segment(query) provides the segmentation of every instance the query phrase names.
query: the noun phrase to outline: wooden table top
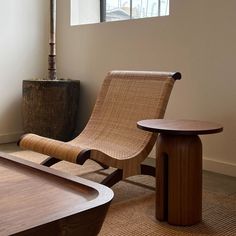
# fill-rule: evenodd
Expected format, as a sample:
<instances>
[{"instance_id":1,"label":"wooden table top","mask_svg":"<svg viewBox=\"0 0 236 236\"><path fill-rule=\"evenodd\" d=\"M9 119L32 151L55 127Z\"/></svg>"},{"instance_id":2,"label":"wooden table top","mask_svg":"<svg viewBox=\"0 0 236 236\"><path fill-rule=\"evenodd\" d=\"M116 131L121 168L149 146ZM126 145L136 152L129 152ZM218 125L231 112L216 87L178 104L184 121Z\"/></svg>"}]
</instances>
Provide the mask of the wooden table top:
<instances>
[{"instance_id":1,"label":"wooden table top","mask_svg":"<svg viewBox=\"0 0 236 236\"><path fill-rule=\"evenodd\" d=\"M111 201L113 197L112 190L100 184L75 176L70 175L53 169L15 157L9 155L5 153L0 153L0 235L9 235L30 230L43 225L73 216L80 213L86 212L92 209L99 209L100 205L105 205ZM92 212L99 217L103 217L98 214L101 212Z\"/></svg>"},{"instance_id":2,"label":"wooden table top","mask_svg":"<svg viewBox=\"0 0 236 236\"><path fill-rule=\"evenodd\" d=\"M216 133L223 131L223 127L219 124L212 122L203 121L191 120L177 120L157 119L152 119L148 120L142 120L138 122L137 123L137 127L144 130L152 132L158 132L166 134L179 135L200 135Z\"/></svg>"}]
</instances>

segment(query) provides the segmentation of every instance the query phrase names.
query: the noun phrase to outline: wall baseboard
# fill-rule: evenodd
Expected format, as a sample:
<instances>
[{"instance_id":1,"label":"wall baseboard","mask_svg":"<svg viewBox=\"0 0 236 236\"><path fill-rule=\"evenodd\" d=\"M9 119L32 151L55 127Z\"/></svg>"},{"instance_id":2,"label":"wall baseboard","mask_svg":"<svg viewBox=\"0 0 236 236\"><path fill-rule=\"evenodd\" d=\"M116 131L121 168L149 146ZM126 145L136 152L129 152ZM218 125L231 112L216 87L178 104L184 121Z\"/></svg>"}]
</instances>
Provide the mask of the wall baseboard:
<instances>
[{"instance_id":1,"label":"wall baseboard","mask_svg":"<svg viewBox=\"0 0 236 236\"><path fill-rule=\"evenodd\" d=\"M16 133L0 134L0 144L10 143L17 142L22 134L24 133L22 132L18 132Z\"/></svg>"},{"instance_id":2,"label":"wall baseboard","mask_svg":"<svg viewBox=\"0 0 236 236\"><path fill-rule=\"evenodd\" d=\"M206 170L213 172L230 176L236 177L236 164L224 162L211 159L207 158L203 158L203 169Z\"/></svg>"},{"instance_id":3,"label":"wall baseboard","mask_svg":"<svg viewBox=\"0 0 236 236\"><path fill-rule=\"evenodd\" d=\"M236 164L219 161L212 159L208 159L210 158L203 157L203 170L205 170L222 174L230 176L236 177ZM17 142L22 134L24 133L22 132L16 132L18 133L0 134L0 144ZM153 154L147 158L146 161L148 164L155 165L155 157L154 153L150 153Z\"/></svg>"},{"instance_id":4,"label":"wall baseboard","mask_svg":"<svg viewBox=\"0 0 236 236\"><path fill-rule=\"evenodd\" d=\"M203 170L205 170L213 172L230 176L236 177L236 164L232 163L230 163L219 161L212 159L204 157L203 158ZM155 166L155 157L154 153L150 153L152 154L145 160L145 163Z\"/></svg>"}]
</instances>

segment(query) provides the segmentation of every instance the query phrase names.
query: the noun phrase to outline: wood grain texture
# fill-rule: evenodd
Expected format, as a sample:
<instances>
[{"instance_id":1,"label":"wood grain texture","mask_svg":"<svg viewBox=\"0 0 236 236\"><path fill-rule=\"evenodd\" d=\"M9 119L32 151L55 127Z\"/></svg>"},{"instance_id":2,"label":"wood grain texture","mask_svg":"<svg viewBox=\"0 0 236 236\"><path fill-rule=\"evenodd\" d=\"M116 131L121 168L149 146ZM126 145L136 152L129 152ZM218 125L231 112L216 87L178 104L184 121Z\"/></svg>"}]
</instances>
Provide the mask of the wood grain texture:
<instances>
[{"instance_id":1,"label":"wood grain texture","mask_svg":"<svg viewBox=\"0 0 236 236\"><path fill-rule=\"evenodd\" d=\"M160 164L160 159L163 155L167 156L168 168L163 169L166 173L162 174L162 179L158 180L157 183L162 182L163 185L159 193L157 185L157 218L163 220L168 220L168 223L175 225L192 225L201 221L202 213L202 147L201 142L198 136L183 136L160 134L158 141L157 165ZM166 204L161 203L162 208L158 208L159 200L166 201L168 198L168 203ZM168 187L167 192L162 188ZM165 181L163 183L163 177Z\"/></svg>"},{"instance_id":2,"label":"wood grain texture","mask_svg":"<svg viewBox=\"0 0 236 236\"><path fill-rule=\"evenodd\" d=\"M168 218L168 158L167 154L163 151L164 146L162 144L161 139L159 136L157 143L158 148L156 148L156 218L161 221L166 221Z\"/></svg>"},{"instance_id":3,"label":"wood grain texture","mask_svg":"<svg viewBox=\"0 0 236 236\"><path fill-rule=\"evenodd\" d=\"M223 129L222 125L212 122L203 121L191 120L178 120L156 119L150 119L148 120L144 120L137 122L137 126L141 129L152 132L158 132L167 134L180 135L200 135L216 133L223 131Z\"/></svg>"},{"instance_id":4,"label":"wood grain texture","mask_svg":"<svg viewBox=\"0 0 236 236\"><path fill-rule=\"evenodd\" d=\"M56 170L23 160L0 152L0 213L0 235L97 235L101 227L110 203L113 197L113 192L108 188L99 184L88 181L81 178L62 173Z\"/></svg>"},{"instance_id":5,"label":"wood grain texture","mask_svg":"<svg viewBox=\"0 0 236 236\"><path fill-rule=\"evenodd\" d=\"M137 123L138 128L155 133L159 132L160 133L157 144L156 163L157 176L156 181L156 218L161 221L166 220L171 224L176 225L192 225L201 221L202 215L202 145L198 134L208 134L221 132L224 128L219 124L210 122L191 120L181 120L152 119L148 120L142 120Z\"/></svg>"}]
</instances>

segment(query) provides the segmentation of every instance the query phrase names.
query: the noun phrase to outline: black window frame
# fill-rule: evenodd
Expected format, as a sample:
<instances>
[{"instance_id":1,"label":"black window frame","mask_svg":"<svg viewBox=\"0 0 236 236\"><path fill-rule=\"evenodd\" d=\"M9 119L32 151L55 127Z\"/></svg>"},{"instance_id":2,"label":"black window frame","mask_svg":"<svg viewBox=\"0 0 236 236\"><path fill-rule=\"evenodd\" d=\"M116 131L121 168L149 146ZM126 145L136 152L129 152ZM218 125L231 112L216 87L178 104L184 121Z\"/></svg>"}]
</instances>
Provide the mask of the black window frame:
<instances>
[{"instance_id":1,"label":"black window frame","mask_svg":"<svg viewBox=\"0 0 236 236\"><path fill-rule=\"evenodd\" d=\"M100 0L100 22L105 22L106 20L106 0Z\"/></svg>"}]
</instances>

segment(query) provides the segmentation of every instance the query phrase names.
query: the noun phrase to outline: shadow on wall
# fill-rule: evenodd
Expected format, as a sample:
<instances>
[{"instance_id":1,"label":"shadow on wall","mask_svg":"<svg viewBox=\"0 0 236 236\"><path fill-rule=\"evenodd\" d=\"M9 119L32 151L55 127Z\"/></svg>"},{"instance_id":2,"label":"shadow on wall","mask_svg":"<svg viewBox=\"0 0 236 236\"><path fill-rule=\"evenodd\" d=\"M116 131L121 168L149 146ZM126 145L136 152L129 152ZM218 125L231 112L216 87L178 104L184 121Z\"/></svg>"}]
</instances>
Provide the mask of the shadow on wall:
<instances>
[{"instance_id":1,"label":"shadow on wall","mask_svg":"<svg viewBox=\"0 0 236 236\"><path fill-rule=\"evenodd\" d=\"M10 102L6 103L5 102L6 106L1 108L0 113L0 143L4 143L13 142L17 141L20 136L21 134L22 136L22 121L21 102L21 98L17 97L16 97Z\"/></svg>"},{"instance_id":2,"label":"shadow on wall","mask_svg":"<svg viewBox=\"0 0 236 236\"><path fill-rule=\"evenodd\" d=\"M87 123L89 119L91 114L96 100L97 94L98 91L96 91L92 90L90 86L90 82L87 84L83 81L81 81L80 84L80 91L79 108L77 116L77 122L76 135L78 135L83 130ZM86 80L88 81L91 81L90 80Z\"/></svg>"}]
</instances>

